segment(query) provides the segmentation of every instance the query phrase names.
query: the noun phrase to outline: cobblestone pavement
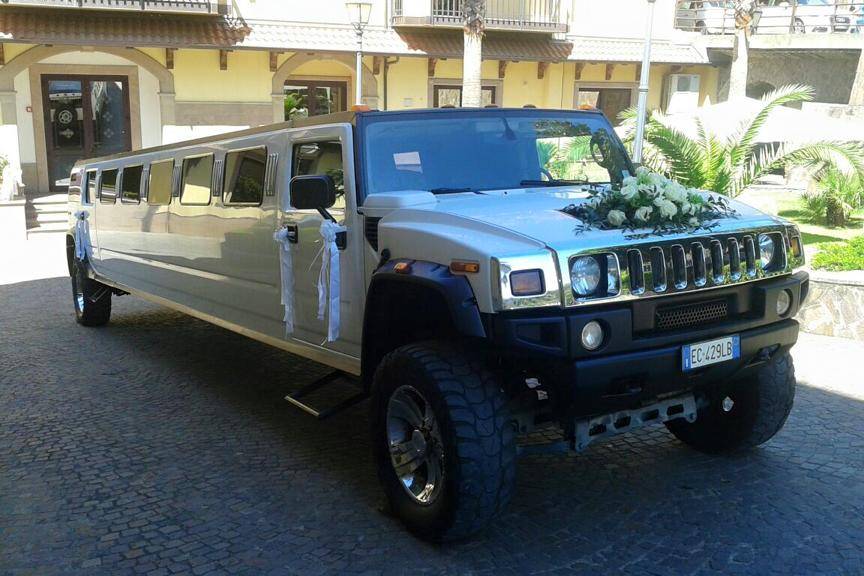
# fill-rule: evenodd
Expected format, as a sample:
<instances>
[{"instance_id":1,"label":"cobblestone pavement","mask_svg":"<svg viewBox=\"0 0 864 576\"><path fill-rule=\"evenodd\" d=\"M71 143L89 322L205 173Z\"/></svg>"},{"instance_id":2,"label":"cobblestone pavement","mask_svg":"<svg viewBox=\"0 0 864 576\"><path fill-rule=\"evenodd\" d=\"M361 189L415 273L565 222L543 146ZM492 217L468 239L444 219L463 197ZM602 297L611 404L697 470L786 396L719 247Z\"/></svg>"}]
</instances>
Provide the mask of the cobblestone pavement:
<instances>
[{"instance_id":1,"label":"cobblestone pavement","mask_svg":"<svg viewBox=\"0 0 864 576\"><path fill-rule=\"evenodd\" d=\"M323 424L298 413L281 400L286 391L325 373L323 368L247 339L131 297L116 299L113 323L99 330L75 325L66 278L0 285L0 574L348 574L785 574L864 575L864 384L851 367L862 357L862 346L825 338L804 336L798 371L803 376L794 410L785 429L770 444L750 454L727 458L703 456L681 446L661 427L623 436L580 455L527 457L520 460L517 495L508 513L483 536L459 545L433 546L412 538L386 512L369 457L364 405Z\"/></svg>"}]
</instances>

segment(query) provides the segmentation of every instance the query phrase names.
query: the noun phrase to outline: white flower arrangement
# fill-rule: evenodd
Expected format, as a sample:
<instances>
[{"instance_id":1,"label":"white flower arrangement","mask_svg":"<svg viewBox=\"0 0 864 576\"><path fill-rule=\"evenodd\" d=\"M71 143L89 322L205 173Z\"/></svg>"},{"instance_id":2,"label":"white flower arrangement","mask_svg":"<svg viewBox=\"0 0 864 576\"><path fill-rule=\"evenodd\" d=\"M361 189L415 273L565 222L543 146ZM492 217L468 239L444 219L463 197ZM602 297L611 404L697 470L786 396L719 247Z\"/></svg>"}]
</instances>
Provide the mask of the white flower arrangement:
<instances>
[{"instance_id":1,"label":"white flower arrangement","mask_svg":"<svg viewBox=\"0 0 864 576\"><path fill-rule=\"evenodd\" d=\"M584 228L619 229L633 230L639 228L653 227L657 232L672 232L711 228L718 219L735 215L724 196L704 195L695 189L688 188L659 174L649 172L645 167L639 167L635 176L628 176L618 185L605 190L593 192L590 200L582 204L569 206L562 211L582 220Z\"/></svg>"}]
</instances>

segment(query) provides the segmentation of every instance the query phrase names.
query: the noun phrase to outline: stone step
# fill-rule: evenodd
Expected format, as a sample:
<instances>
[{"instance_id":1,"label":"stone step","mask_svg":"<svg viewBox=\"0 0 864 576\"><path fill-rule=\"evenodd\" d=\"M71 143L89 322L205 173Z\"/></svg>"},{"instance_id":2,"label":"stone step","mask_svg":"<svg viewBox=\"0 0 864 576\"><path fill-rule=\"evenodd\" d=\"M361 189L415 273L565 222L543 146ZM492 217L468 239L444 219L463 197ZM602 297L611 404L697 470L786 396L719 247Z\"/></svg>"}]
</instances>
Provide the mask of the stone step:
<instances>
[{"instance_id":1,"label":"stone step","mask_svg":"<svg viewBox=\"0 0 864 576\"><path fill-rule=\"evenodd\" d=\"M68 216L66 212L44 212L38 211L36 214L27 218L28 224L59 222L67 223L68 219Z\"/></svg>"},{"instance_id":2,"label":"stone step","mask_svg":"<svg viewBox=\"0 0 864 576\"><path fill-rule=\"evenodd\" d=\"M53 223L45 223L34 226L28 226L27 232L28 236L35 234L62 233L66 232L68 227L65 222L55 222Z\"/></svg>"},{"instance_id":3,"label":"stone step","mask_svg":"<svg viewBox=\"0 0 864 576\"><path fill-rule=\"evenodd\" d=\"M28 202L34 205L47 204L61 203L65 205L68 201L67 195L62 193L57 194L51 194L41 195L37 197L32 197L28 198Z\"/></svg>"}]
</instances>

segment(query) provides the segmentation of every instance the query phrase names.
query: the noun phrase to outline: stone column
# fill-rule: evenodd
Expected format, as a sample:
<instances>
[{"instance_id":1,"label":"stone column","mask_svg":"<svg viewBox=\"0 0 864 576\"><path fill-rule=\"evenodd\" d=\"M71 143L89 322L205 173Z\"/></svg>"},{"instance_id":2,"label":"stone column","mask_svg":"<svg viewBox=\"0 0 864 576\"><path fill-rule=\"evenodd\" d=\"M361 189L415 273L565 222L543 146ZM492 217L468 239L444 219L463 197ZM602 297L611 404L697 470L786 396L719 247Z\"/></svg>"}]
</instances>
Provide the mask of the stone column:
<instances>
[{"instance_id":1,"label":"stone column","mask_svg":"<svg viewBox=\"0 0 864 576\"><path fill-rule=\"evenodd\" d=\"M14 91L0 91L0 124L5 125L17 125L16 92Z\"/></svg>"},{"instance_id":2,"label":"stone column","mask_svg":"<svg viewBox=\"0 0 864 576\"><path fill-rule=\"evenodd\" d=\"M728 99L742 98L746 96L746 92L749 64L749 35L746 29L736 29L733 51L733 58L730 69L729 87L728 94Z\"/></svg>"},{"instance_id":3,"label":"stone column","mask_svg":"<svg viewBox=\"0 0 864 576\"><path fill-rule=\"evenodd\" d=\"M849 105L860 106L864 105L864 50L862 50L860 54L852 87L849 100Z\"/></svg>"}]
</instances>

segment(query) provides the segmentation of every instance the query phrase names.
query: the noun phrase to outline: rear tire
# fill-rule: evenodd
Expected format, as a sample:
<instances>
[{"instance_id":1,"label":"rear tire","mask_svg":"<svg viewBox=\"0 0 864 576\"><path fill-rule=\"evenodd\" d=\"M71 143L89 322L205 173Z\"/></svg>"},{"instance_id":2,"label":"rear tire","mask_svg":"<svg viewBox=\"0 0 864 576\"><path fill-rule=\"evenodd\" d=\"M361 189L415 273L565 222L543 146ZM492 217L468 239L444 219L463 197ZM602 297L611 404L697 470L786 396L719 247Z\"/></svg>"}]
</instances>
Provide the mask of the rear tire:
<instances>
[{"instance_id":1,"label":"rear tire","mask_svg":"<svg viewBox=\"0 0 864 576\"><path fill-rule=\"evenodd\" d=\"M78 323L89 327L105 325L110 319L111 311L111 288L88 277L87 270L87 260L83 261L73 257L71 280L73 293L73 303Z\"/></svg>"},{"instance_id":2,"label":"rear tire","mask_svg":"<svg viewBox=\"0 0 864 576\"><path fill-rule=\"evenodd\" d=\"M679 440L700 451L715 454L749 449L769 441L784 425L793 405L796 383L792 358L787 352L775 358L750 377L736 381L718 390L707 407L699 411L697 419L693 424L681 419L667 422L666 426Z\"/></svg>"},{"instance_id":3,"label":"rear tire","mask_svg":"<svg viewBox=\"0 0 864 576\"><path fill-rule=\"evenodd\" d=\"M435 341L401 347L386 356L376 370L373 386L372 415L373 451L380 479L392 510L411 531L421 537L436 541L461 540L483 529L509 502L515 486L515 436L505 396L496 380L480 361L460 353L453 347ZM408 420L417 420L421 425L409 425ZM411 418L410 412L418 413L419 419ZM417 409L406 410L406 405Z\"/></svg>"}]
</instances>

